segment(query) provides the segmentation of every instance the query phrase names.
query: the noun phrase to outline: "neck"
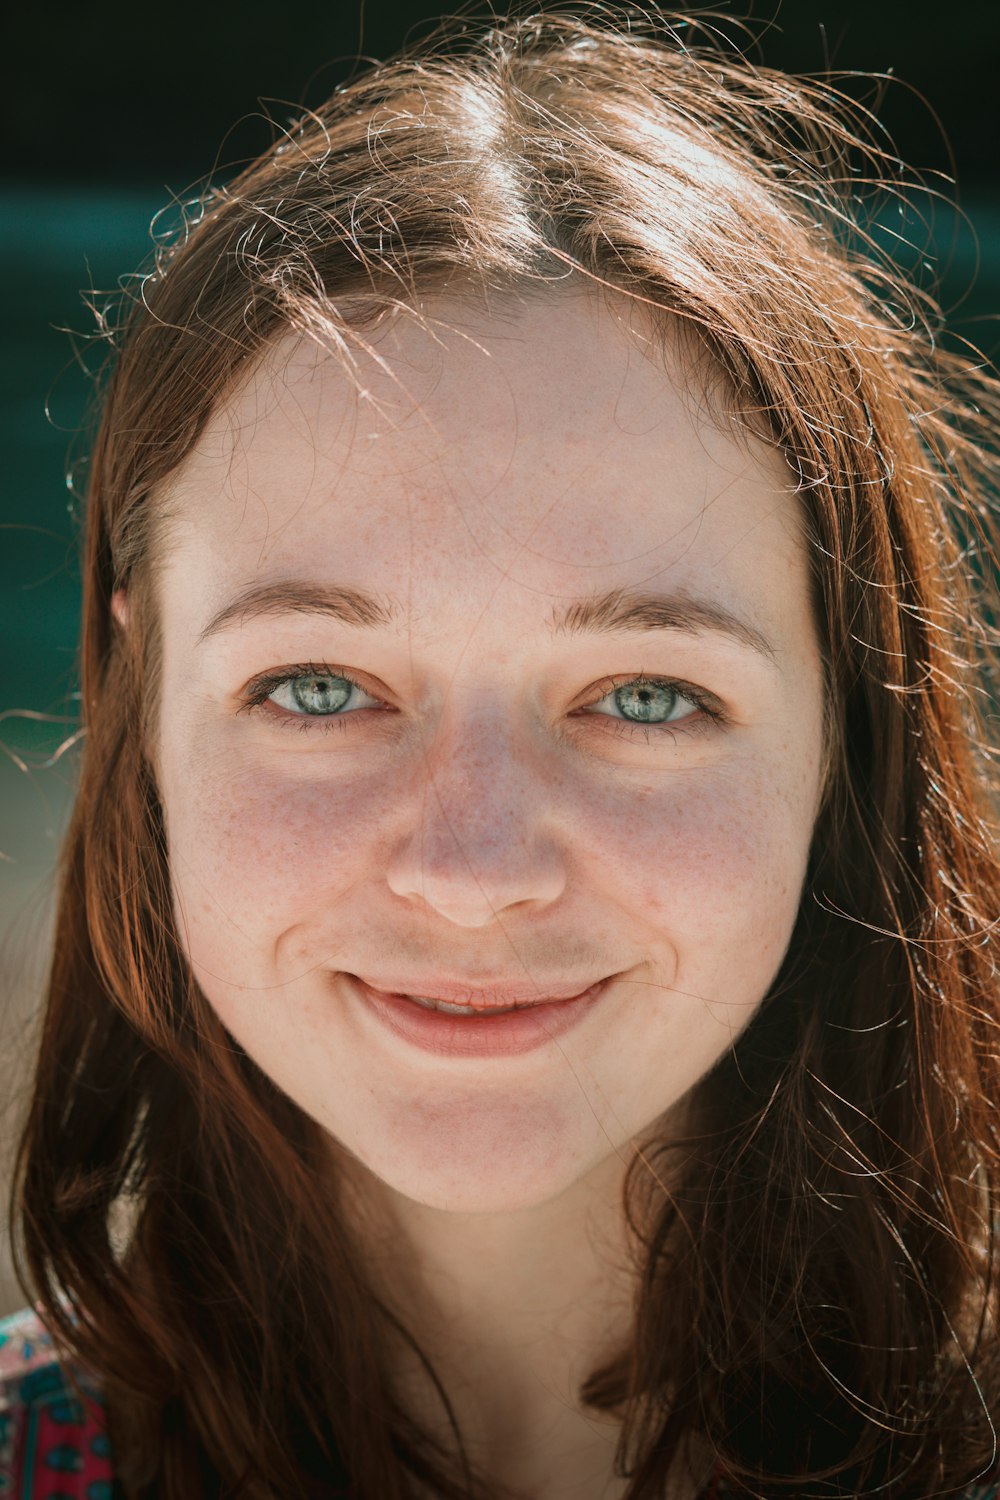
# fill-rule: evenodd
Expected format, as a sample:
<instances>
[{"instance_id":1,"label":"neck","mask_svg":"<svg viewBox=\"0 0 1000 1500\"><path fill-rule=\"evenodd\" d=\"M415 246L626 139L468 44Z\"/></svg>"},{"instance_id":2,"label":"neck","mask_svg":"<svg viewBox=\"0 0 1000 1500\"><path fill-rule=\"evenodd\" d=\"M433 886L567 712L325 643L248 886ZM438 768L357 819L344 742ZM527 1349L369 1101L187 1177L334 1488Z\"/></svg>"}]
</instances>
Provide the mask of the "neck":
<instances>
[{"instance_id":1,"label":"neck","mask_svg":"<svg viewBox=\"0 0 1000 1500\"><path fill-rule=\"evenodd\" d=\"M524 1500L620 1500L628 1485L613 1474L621 1423L618 1417L583 1406L578 1392L589 1374L630 1346L636 1278L621 1201L625 1162L611 1155L601 1167L549 1202L497 1213L455 1213L420 1204L369 1178L366 1195L366 1262L379 1296L391 1307L430 1362L452 1406L470 1460L479 1472ZM394 1356L398 1398L426 1432L451 1448L455 1443L445 1407L415 1352L401 1342ZM698 1488L676 1490L687 1500Z\"/></svg>"}]
</instances>

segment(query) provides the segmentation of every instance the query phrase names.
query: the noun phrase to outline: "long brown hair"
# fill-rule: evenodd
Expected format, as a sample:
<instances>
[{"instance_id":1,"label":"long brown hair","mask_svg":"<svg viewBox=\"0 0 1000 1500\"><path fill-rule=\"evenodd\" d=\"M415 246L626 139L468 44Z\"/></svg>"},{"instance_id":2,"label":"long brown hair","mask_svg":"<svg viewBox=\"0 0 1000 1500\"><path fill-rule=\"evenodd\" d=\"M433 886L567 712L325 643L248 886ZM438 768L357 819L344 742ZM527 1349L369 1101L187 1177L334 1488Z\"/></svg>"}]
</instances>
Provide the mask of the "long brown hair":
<instances>
[{"instance_id":1,"label":"long brown hair","mask_svg":"<svg viewBox=\"0 0 1000 1500\"><path fill-rule=\"evenodd\" d=\"M632 1500L658 1498L692 1434L714 1445L726 1473L756 1495L920 1497L953 1492L992 1464L1000 1399L995 1270L1000 1182L997 939L1000 887L988 763L976 729L988 654L989 447L1000 413L996 389L973 355L945 349L935 303L898 279L860 222L865 183L899 179L861 111L832 88L756 67L691 16L656 21L601 6L457 27L348 84L227 185L205 190L122 317L89 472L82 661L85 749L65 858L47 1012L13 1200L22 1281L71 1353L104 1381L122 1484L130 1497L349 1495L361 1500L498 1495L486 1478L423 1432L394 1395L388 1347L408 1330L370 1287L318 1128L231 1042L192 981L175 931L160 803L144 743L155 708L157 487L187 455L213 409L278 334L295 327L340 350L348 373L355 343L384 311L458 282L486 292L573 276L639 300L657 328L680 321L715 378L707 391L731 423L767 433L800 477L827 675L829 774L796 929L782 970L750 1026L693 1093L691 1134L662 1140L631 1162L623 1205L641 1250L632 1345L585 1382L582 1400L623 1420L618 1460ZM111 626L111 593L127 583L141 621L138 648Z\"/></svg>"}]
</instances>

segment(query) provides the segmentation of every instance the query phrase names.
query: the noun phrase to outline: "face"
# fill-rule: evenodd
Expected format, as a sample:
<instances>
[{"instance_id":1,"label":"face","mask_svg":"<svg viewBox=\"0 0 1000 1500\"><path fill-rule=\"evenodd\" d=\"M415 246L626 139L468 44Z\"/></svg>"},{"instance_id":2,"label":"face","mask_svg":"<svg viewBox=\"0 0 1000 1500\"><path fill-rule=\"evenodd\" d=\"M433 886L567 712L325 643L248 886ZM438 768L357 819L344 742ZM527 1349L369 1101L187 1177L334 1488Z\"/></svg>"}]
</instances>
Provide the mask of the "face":
<instances>
[{"instance_id":1,"label":"face","mask_svg":"<svg viewBox=\"0 0 1000 1500\"><path fill-rule=\"evenodd\" d=\"M466 1211L517 1209L549 1200L594 1174L669 1114L746 1028L782 962L798 907L821 781L822 681L798 505L785 464L768 449L737 441L701 411L679 356L650 358L627 328L628 312L576 291L490 313L444 297L431 305L436 336L401 316L372 335L351 382L337 359L290 337L214 417L163 499L166 528L156 576L163 631L162 692L154 757L164 807L178 927L199 985L226 1028L265 1072L383 1185L429 1207ZM574 1027L526 1051L493 1056L432 1054L383 1024L352 975L384 989L441 997L448 982L567 994L614 975ZM345 613L346 590L372 596L372 606Z\"/></svg>"}]
</instances>

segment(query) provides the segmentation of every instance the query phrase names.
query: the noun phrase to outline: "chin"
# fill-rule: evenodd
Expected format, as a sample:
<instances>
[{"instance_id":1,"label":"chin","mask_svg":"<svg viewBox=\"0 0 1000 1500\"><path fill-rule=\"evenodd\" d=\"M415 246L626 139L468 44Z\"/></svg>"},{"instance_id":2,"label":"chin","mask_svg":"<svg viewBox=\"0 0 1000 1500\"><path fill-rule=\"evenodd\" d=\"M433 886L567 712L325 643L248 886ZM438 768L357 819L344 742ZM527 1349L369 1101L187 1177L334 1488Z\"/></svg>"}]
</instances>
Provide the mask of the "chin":
<instances>
[{"instance_id":1,"label":"chin","mask_svg":"<svg viewBox=\"0 0 1000 1500\"><path fill-rule=\"evenodd\" d=\"M604 1135L568 1142L565 1134L552 1129L551 1111L545 1110L549 1130L533 1129L525 1140L525 1119L513 1130L508 1111L493 1112L475 1125L467 1119L465 1131L428 1131L424 1138L427 1149L422 1149L414 1132L401 1140L392 1136L366 1149L357 1142L353 1151L364 1167L392 1192L427 1208L452 1213L511 1213L535 1207L558 1198L609 1156L609 1143Z\"/></svg>"}]
</instances>

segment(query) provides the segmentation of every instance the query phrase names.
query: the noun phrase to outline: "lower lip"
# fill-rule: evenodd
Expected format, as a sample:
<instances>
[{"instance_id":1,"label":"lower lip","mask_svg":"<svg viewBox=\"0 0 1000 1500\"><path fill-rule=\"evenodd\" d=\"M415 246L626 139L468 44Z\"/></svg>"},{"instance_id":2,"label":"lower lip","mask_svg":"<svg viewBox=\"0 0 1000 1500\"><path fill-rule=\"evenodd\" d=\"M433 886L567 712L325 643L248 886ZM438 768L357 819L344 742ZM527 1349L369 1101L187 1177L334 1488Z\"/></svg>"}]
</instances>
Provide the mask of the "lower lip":
<instances>
[{"instance_id":1,"label":"lower lip","mask_svg":"<svg viewBox=\"0 0 1000 1500\"><path fill-rule=\"evenodd\" d=\"M352 975L343 975L372 1014L392 1032L425 1051L441 1056L479 1058L515 1056L536 1050L580 1024L598 1005L610 983L609 977L575 997L499 1014L476 1016L456 1016L423 1007L400 995L379 991Z\"/></svg>"}]
</instances>

